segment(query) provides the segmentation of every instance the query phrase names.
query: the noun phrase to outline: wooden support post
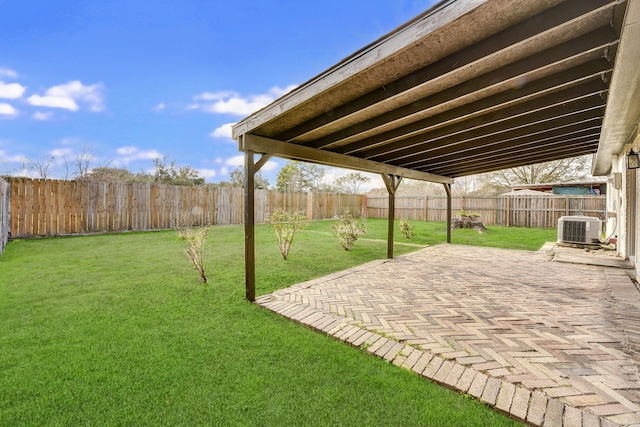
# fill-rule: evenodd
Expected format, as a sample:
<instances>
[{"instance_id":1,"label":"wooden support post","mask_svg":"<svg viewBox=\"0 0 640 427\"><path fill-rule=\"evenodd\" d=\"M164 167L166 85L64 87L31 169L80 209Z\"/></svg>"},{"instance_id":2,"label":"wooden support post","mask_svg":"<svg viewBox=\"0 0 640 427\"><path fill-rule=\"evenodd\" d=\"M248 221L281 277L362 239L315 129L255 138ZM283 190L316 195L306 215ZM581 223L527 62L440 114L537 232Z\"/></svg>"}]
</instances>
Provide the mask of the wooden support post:
<instances>
[{"instance_id":1,"label":"wooden support post","mask_svg":"<svg viewBox=\"0 0 640 427\"><path fill-rule=\"evenodd\" d=\"M388 207L389 211L388 218L388 238L387 259L393 259L394 235L395 208L395 189L393 192L389 191L389 202ZM390 176L392 186L395 180L393 176Z\"/></svg>"},{"instance_id":2,"label":"wooden support post","mask_svg":"<svg viewBox=\"0 0 640 427\"><path fill-rule=\"evenodd\" d=\"M452 209L451 188L451 184L446 183L442 185L444 185L447 197L447 243L451 243L451 233L452 213Z\"/></svg>"},{"instance_id":3,"label":"wooden support post","mask_svg":"<svg viewBox=\"0 0 640 427\"><path fill-rule=\"evenodd\" d=\"M271 158L271 154L263 154L257 162L254 161L254 152L250 150L244 150L245 155L244 170L244 208L245 244L245 279L246 299L252 302L255 301L255 178L255 174Z\"/></svg>"},{"instance_id":4,"label":"wooden support post","mask_svg":"<svg viewBox=\"0 0 640 427\"><path fill-rule=\"evenodd\" d=\"M401 176L382 174L384 182L389 194L388 233L388 238L387 259L393 259L394 231L395 209L395 197L397 189L402 180Z\"/></svg>"},{"instance_id":5,"label":"wooden support post","mask_svg":"<svg viewBox=\"0 0 640 427\"><path fill-rule=\"evenodd\" d=\"M245 151L244 174L244 201L245 251L245 273L246 299L252 302L255 301L255 226L254 203L255 199L254 180L255 169L254 158L254 153L251 151Z\"/></svg>"}]
</instances>

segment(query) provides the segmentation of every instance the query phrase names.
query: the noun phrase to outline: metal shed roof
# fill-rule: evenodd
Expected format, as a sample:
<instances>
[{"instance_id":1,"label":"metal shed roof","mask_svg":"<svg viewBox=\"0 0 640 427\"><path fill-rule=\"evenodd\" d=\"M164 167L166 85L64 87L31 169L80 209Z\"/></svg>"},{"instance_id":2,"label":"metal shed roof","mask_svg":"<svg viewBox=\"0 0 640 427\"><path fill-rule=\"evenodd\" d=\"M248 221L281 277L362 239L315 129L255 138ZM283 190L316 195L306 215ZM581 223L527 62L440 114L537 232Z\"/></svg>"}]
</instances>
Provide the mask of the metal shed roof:
<instances>
[{"instance_id":1,"label":"metal shed roof","mask_svg":"<svg viewBox=\"0 0 640 427\"><path fill-rule=\"evenodd\" d=\"M441 2L418 17L362 49L234 126L233 135L243 150L446 183L457 177L592 153L598 150L626 10L629 3L638 6L639 0L452 0Z\"/></svg>"}]
</instances>

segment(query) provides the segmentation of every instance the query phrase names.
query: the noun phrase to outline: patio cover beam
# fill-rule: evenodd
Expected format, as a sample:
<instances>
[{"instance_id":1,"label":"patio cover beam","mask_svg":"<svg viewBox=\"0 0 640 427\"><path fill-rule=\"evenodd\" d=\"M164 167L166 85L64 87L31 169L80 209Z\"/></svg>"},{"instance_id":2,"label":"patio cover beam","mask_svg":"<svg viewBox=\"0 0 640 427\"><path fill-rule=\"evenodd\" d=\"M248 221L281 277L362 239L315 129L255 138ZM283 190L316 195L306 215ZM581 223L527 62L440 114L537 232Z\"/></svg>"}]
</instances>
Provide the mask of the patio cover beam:
<instances>
[{"instance_id":1,"label":"patio cover beam","mask_svg":"<svg viewBox=\"0 0 640 427\"><path fill-rule=\"evenodd\" d=\"M412 179L437 183L446 183L453 184L454 178L428 173L354 157L286 142L251 134L244 134L239 142L239 151L252 151L258 153L266 153L280 157L320 164L328 166L339 167L366 172L392 175Z\"/></svg>"}]
</instances>

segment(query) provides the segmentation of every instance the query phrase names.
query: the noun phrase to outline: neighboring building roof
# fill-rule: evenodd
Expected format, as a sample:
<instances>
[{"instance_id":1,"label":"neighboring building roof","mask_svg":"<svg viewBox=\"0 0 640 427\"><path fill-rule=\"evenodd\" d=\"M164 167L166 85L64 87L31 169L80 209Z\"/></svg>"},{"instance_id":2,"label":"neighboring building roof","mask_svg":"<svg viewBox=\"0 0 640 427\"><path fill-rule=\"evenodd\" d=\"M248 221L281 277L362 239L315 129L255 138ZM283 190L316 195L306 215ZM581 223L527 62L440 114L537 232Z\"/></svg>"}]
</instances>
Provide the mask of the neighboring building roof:
<instances>
[{"instance_id":1,"label":"neighboring building roof","mask_svg":"<svg viewBox=\"0 0 640 427\"><path fill-rule=\"evenodd\" d=\"M505 193L499 195L502 196L544 196L549 197L547 196L552 196L553 194L546 192L526 189L523 189L519 190L515 190Z\"/></svg>"},{"instance_id":2,"label":"neighboring building roof","mask_svg":"<svg viewBox=\"0 0 640 427\"><path fill-rule=\"evenodd\" d=\"M584 187L599 188L606 185L608 183L605 181L584 181L580 182L578 181L576 182L566 182L548 183L526 184L522 184L514 185L510 188L513 190L529 189L534 190L546 192L551 192L554 188L559 187Z\"/></svg>"}]
</instances>

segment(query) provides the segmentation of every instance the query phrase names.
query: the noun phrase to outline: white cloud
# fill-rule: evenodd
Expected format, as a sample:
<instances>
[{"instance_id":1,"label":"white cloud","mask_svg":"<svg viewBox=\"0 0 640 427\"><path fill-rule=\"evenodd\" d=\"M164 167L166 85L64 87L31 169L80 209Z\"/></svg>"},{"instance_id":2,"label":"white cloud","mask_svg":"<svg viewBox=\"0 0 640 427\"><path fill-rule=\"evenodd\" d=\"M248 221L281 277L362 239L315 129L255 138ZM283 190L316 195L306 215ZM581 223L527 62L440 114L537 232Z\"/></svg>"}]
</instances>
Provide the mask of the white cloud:
<instances>
[{"instance_id":1,"label":"white cloud","mask_svg":"<svg viewBox=\"0 0 640 427\"><path fill-rule=\"evenodd\" d=\"M69 156L73 154L73 150L69 148L57 148L59 149L54 149L50 151L49 152L50 155L54 157L62 157Z\"/></svg>"},{"instance_id":2,"label":"white cloud","mask_svg":"<svg viewBox=\"0 0 640 427\"><path fill-rule=\"evenodd\" d=\"M96 84L85 86L81 82L76 80L65 84L54 86L46 90L45 95L33 95L26 99L31 105L35 106L65 109L71 111L79 111L79 103L84 104L88 107L90 111L97 112L104 110L104 88L102 84Z\"/></svg>"},{"instance_id":3,"label":"white cloud","mask_svg":"<svg viewBox=\"0 0 640 427\"><path fill-rule=\"evenodd\" d=\"M36 111L32 116L34 120L45 121L50 120L53 116L53 112L48 112Z\"/></svg>"},{"instance_id":4,"label":"white cloud","mask_svg":"<svg viewBox=\"0 0 640 427\"><path fill-rule=\"evenodd\" d=\"M165 103L162 102L158 104L152 109L155 111L161 111L165 109L166 107Z\"/></svg>"},{"instance_id":5,"label":"white cloud","mask_svg":"<svg viewBox=\"0 0 640 427\"><path fill-rule=\"evenodd\" d=\"M226 165L234 167L243 166L244 164L244 155L237 155L226 160L225 163Z\"/></svg>"},{"instance_id":6,"label":"white cloud","mask_svg":"<svg viewBox=\"0 0 640 427\"><path fill-rule=\"evenodd\" d=\"M197 168L198 174L198 175L206 179L213 178L215 178L218 174L216 170L212 169L203 168L199 168L198 170Z\"/></svg>"},{"instance_id":7,"label":"white cloud","mask_svg":"<svg viewBox=\"0 0 640 427\"><path fill-rule=\"evenodd\" d=\"M59 140L59 144L71 146L72 145L78 145L83 144L83 141L81 139L72 137L66 137Z\"/></svg>"},{"instance_id":8,"label":"white cloud","mask_svg":"<svg viewBox=\"0 0 640 427\"><path fill-rule=\"evenodd\" d=\"M9 104L4 103L0 103L0 116L9 117L17 116L18 112L14 107Z\"/></svg>"},{"instance_id":9,"label":"white cloud","mask_svg":"<svg viewBox=\"0 0 640 427\"><path fill-rule=\"evenodd\" d=\"M211 113L221 114L248 115L266 106L278 98L297 87L296 85L290 85L285 88L273 87L266 94L251 95L244 97L237 93L228 91L214 92L206 92L194 97L195 103L189 106L190 109L195 109Z\"/></svg>"},{"instance_id":10,"label":"white cloud","mask_svg":"<svg viewBox=\"0 0 640 427\"><path fill-rule=\"evenodd\" d=\"M153 149L149 150L141 150L137 147L133 146L127 146L125 147L119 147L116 151L121 157L115 161L116 165L126 165L132 161L139 160L152 160L156 158L161 158L162 154L156 150Z\"/></svg>"},{"instance_id":11,"label":"white cloud","mask_svg":"<svg viewBox=\"0 0 640 427\"><path fill-rule=\"evenodd\" d=\"M56 108L64 109L72 111L77 111L79 108L77 103L71 98L51 96L31 95L27 100L30 104L34 106Z\"/></svg>"},{"instance_id":12,"label":"white cloud","mask_svg":"<svg viewBox=\"0 0 640 427\"><path fill-rule=\"evenodd\" d=\"M0 150L0 159L9 163L25 163L29 160L28 159L27 157L21 154L13 155L9 155L6 151L2 150Z\"/></svg>"},{"instance_id":13,"label":"white cloud","mask_svg":"<svg viewBox=\"0 0 640 427\"><path fill-rule=\"evenodd\" d=\"M219 138L232 139L232 126L236 123L234 122L230 123L226 123L217 128L212 132L209 135L210 137L215 138Z\"/></svg>"},{"instance_id":14,"label":"white cloud","mask_svg":"<svg viewBox=\"0 0 640 427\"><path fill-rule=\"evenodd\" d=\"M260 171L264 172L268 172L276 170L279 166L279 164L273 161L269 160L264 164L260 170Z\"/></svg>"},{"instance_id":15,"label":"white cloud","mask_svg":"<svg viewBox=\"0 0 640 427\"><path fill-rule=\"evenodd\" d=\"M117 153L121 155L130 155L138 151L138 148L133 146L129 146L127 147L121 147L116 150Z\"/></svg>"},{"instance_id":16,"label":"white cloud","mask_svg":"<svg viewBox=\"0 0 640 427\"><path fill-rule=\"evenodd\" d=\"M0 67L0 77L17 78L18 74L14 70L4 67Z\"/></svg>"},{"instance_id":17,"label":"white cloud","mask_svg":"<svg viewBox=\"0 0 640 427\"><path fill-rule=\"evenodd\" d=\"M0 98L12 99L16 99L21 98L27 88L17 83L11 83L7 84L1 81L0 82Z\"/></svg>"}]
</instances>

